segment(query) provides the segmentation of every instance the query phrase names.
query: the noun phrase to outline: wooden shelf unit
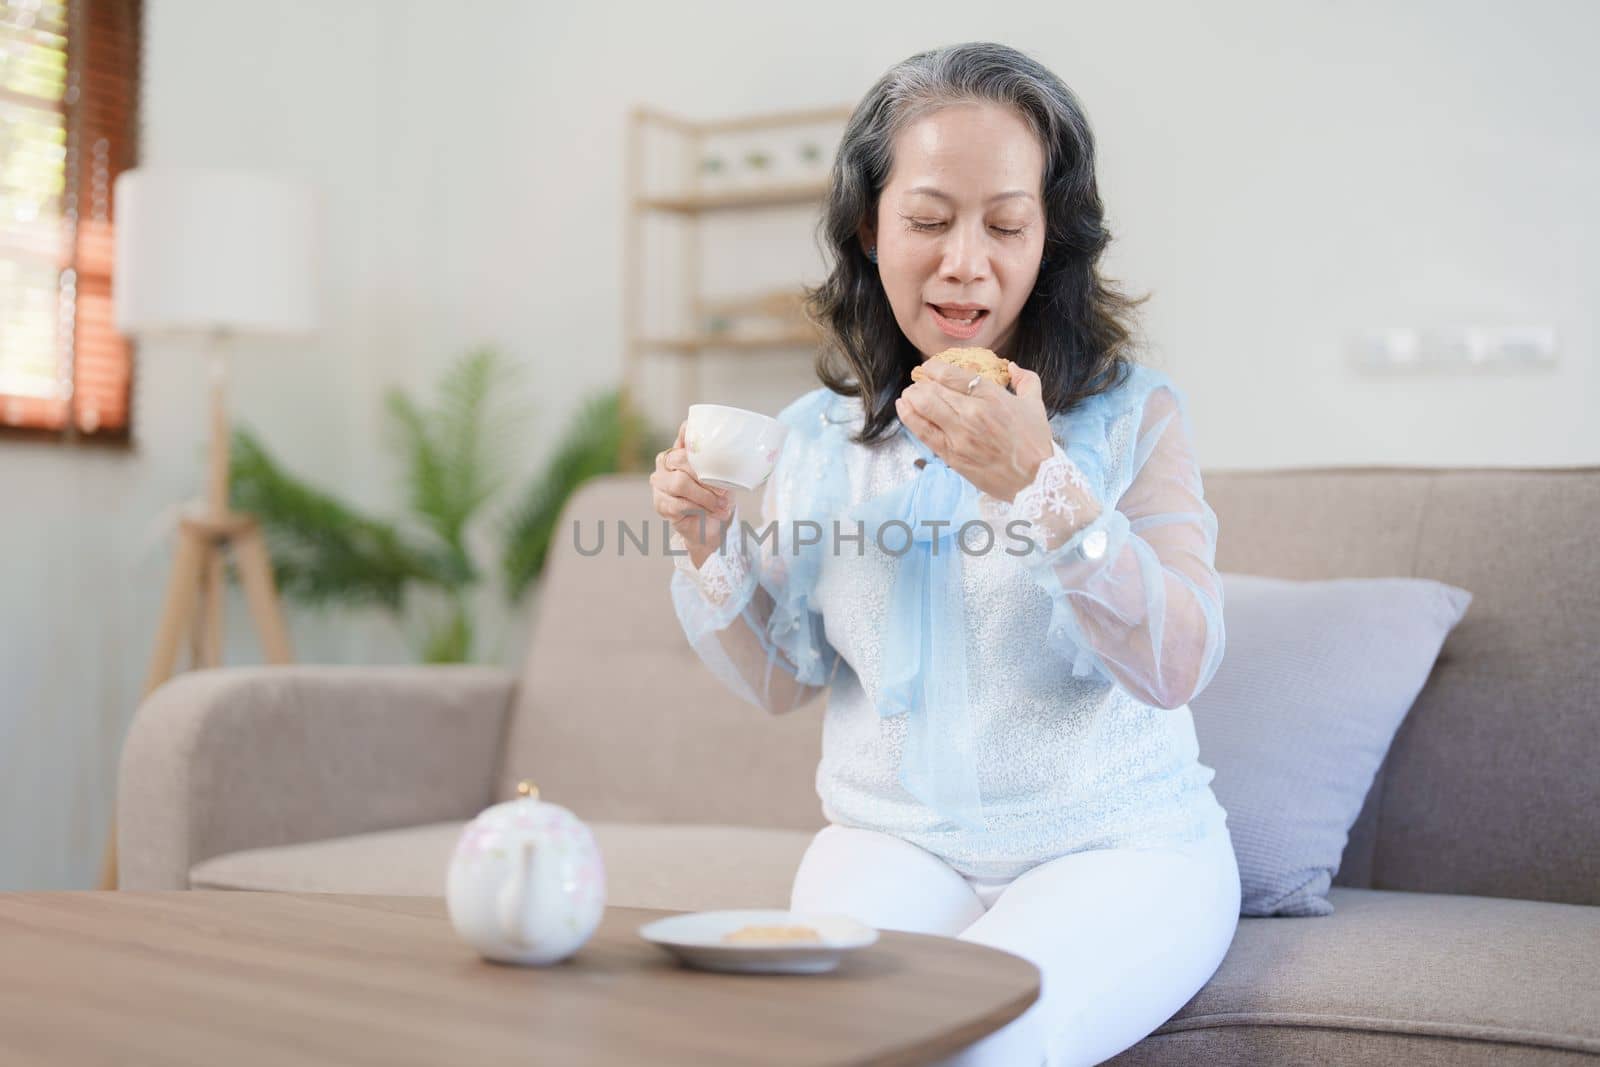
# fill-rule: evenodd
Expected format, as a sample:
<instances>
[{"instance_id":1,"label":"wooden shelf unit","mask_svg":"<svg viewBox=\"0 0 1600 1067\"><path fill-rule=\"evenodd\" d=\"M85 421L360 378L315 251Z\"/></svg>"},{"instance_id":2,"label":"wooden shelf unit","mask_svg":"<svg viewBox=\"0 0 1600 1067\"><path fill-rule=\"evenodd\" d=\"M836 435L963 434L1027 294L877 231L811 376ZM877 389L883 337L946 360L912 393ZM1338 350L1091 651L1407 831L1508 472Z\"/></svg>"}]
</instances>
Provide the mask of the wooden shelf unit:
<instances>
[{"instance_id":1,"label":"wooden shelf unit","mask_svg":"<svg viewBox=\"0 0 1600 1067\"><path fill-rule=\"evenodd\" d=\"M813 332L794 331L790 332L748 336L711 334L688 337L641 338L639 343L646 350L658 350L676 352L692 352L700 350L733 350L746 351L788 347L805 347L816 343L817 335Z\"/></svg>"},{"instance_id":2,"label":"wooden shelf unit","mask_svg":"<svg viewBox=\"0 0 1600 1067\"><path fill-rule=\"evenodd\" d=\"M706 352L800 351L815 347L821 335L811 328L781 328L768 333L704 332L703 325L718 303L702 292L700 220L707 215L771 210L823 204L829 189L825 173L814 180L774 180L771 184L713 190L703 187L700 165L708 140L726 134L760 135L793 127L837 124L841 129L854 108L844 106L757 114L696 122L640 106L630 113L626 152L626 190L623 277L624 360L622 389L631 396L638 389L643 358L653 354L675 358L679 371L674 407L682 412L698 393L701 357ZM645 219L652 215L676 216L686 222L681 244L686 320L695 325L689 332L651 331L643 321L645 278ZM682 138L683 160L674 188L666 193L648 188L647 140L653 128Z\"/></svg>"},{"instance_id":3,"label":"wooden shelf unit","mask_svg":"<svg viewBox=\"0 0 1600 1067\"><path fill-rule=\"evenodd\" d=\"M758 188L676 197L644 197L640 203L644 209L685 215L693 215L713 212L746 210L821 202L828 190L826 183L777 184L770 188Z\"/></svg>"}]
</instances>

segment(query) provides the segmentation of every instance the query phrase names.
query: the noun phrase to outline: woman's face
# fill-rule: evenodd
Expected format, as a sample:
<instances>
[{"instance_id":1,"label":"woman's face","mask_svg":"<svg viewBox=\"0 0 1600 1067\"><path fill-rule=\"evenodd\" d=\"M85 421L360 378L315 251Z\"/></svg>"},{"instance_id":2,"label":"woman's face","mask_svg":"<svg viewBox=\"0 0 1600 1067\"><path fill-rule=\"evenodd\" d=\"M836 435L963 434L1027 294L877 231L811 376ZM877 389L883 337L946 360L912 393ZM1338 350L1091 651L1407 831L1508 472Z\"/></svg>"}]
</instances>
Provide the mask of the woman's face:
<instances>
[{"instance_id":1,"label":"woman's face","mask_svg":"<svg viewBox=\"0 0 1600 1067\"><path fill-rule=\"evenodd\" d=\"M1035 285L1044 245L1042 194L1043 152L1029 126L1013 111L992 103L964 103L943 108L907 126L893 142L893 169L880 196L876 220L869 219L859 236L865 248L877 247L879 275L899 326L925 359L949 347L986 347L1007 358L1018 315Z\"/></svg>"}]
</instances>

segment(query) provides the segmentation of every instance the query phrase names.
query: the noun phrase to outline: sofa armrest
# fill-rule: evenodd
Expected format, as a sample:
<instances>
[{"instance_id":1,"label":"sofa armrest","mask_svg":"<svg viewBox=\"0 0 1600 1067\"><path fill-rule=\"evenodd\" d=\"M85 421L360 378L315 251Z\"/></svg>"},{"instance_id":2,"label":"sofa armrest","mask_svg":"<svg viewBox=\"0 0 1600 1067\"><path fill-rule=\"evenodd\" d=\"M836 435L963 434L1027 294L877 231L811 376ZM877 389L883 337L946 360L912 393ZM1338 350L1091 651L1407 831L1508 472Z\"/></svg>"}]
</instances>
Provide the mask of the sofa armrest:
<instances>
[{"instance_id":1,"label":"sofa armrest","mask_svg":"<svg viewBox=\"0 0 1600 1067\"><path fill-rule=\"evenodd\" d=\"M496 765L516 678L503 670L472 666L403 667L280 666L215 669L183 674L154 691L139 707L122 752L118 788L118 885L127 889L188 889L190 868L202 860L230 852L471 817L491 803Z\"/></svg>"}]
</instances>

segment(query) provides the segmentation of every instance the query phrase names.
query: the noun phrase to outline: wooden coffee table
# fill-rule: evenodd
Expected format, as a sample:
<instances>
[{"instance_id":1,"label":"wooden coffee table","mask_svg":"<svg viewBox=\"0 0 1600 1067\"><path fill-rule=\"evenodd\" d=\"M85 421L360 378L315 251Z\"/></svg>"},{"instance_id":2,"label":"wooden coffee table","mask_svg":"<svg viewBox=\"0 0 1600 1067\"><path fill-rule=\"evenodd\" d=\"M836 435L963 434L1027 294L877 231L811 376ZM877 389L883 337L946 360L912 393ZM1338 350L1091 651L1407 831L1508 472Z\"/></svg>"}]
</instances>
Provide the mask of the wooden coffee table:
<instances>
[{"instance_id":1,"label":"wooden coffee table","mask_svg":"<svg viewBox=\"0 0 1600 1067\"><path fill-rule=\"evenodd\" d=\"M123 892L0 893L0 1059L56 1064L502 1064L584 1065L924 1064L956 1051L1018 1017L1039 995L1039 972L1029 961L993 949L953 939L886 931L875 945L852 954L832 973L808 976L720 974L687 969L636 934L640 925L673 912L610 907L594 937L573 957L551 968L517 968L483 962L452 930L441 898L230 892Z\"/></svg>"}]
</instances>

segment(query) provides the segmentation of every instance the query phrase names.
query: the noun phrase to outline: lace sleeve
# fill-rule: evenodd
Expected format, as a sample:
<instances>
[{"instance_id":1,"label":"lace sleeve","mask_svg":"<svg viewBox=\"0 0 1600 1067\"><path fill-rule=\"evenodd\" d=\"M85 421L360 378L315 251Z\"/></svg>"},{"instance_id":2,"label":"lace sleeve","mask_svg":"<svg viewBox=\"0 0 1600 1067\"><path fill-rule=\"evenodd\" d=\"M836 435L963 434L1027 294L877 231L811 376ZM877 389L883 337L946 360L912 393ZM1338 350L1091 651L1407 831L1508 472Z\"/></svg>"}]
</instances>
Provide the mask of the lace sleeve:
<instances>
[{"instance_id":1,"label":"lace sleeve","mask_svg":"<svg viewBox=\"0 0 1600 1067\"><path fill-rule=\"evenodd\" d=\"M678 619L693 649L714 675L739 697L776 715L808 704L826 690L841 659L826 641L820 616L809 608L809 591L815 577L815 559L795 554L789 528L792 518L821 505L804 489L816 484L809 464L817 459L810 421L825 398L819 390L792 405L779 417L790 426L777 466L763 493L763 517L775 525L776 538L764 541L753 533L736 506L724 544L696 569L685 551L685 541L674 533L672 540L675 553L671 590Z\"/></svg>"},{"instance_id":2,"label":"lace sleeve","mask_svg":"<svg viewBox=\"0 0 1600 1067\"><path fill-rule=\"evenodd\" d=\"M987 522L997 529L1005 529L1014 521L1028 524L1019 533L1048 552L1058 548L1097 517L1102 510L1086 477L1059 444L1054 444L1052 455L1041 464L1031 484L1024 488L1010 504L981 493L980 506Z\"/></svg>"},{"instance_id":3,"label":"lace sleeve","mask_svg":"<svg viewBox=\"0 0 1600 1067\"><path fill-rule=\"evenodd\" d=\"M1161 385L1146 397L1133 456L1133 478L1114 508L1106 508L1094 499L1089 482L1060 448L1040 468L1033 483L1008 505L984 496L980 503L993 523L1023 519L1037 548L1023 560L1055 604L1047 643L1072 660L1074 675L1097 673L1153 705L1170 709L1184 705L1208 685L1224 653L1222 586L1214 565L1218 521L1205 499L1181 401L1173 386Z\"/></svg>"},{"instance_id":4,"label":"lace sleeve","mask_svg":"<svg viewBox=\"0 0 1600 1067\"><path fill-rule=\"evenodd\" d=\"M712 553L699 568L695 567L688 553L687 542L677 531L673 531L670 538L676 572L687 576L713 613L713 629L723 629L750 596L755 579L755 571L748 549L739 537L729 536L721 550ZM738 530L743 517L736 504L729 526L731 530Z\"/></svg>"}]
</instances>

